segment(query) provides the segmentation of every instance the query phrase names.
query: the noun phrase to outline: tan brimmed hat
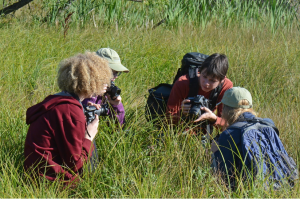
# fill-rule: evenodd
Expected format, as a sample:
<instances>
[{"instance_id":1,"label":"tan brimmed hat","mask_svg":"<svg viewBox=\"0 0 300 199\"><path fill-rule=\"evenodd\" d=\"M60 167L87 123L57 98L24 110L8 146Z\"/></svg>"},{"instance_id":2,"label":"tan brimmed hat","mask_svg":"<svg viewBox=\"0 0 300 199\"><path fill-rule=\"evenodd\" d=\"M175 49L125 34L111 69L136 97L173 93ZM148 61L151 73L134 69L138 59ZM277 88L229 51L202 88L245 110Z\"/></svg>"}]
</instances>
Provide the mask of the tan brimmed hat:
<instances>
[{"instance_id":1,"label":"tan brimmed hat","mask_svg":"<svg viewBox=\"0 0 300 199\"><path fill-rule=\"evenodd\" d=\"M106 48L101 48L95 53L101 57L107 60L111 69L112 69L119 72L129 72L129 71L126 67L121 64L121 61L119 56L116 51L112 50L114 49Z\"/></svg>"},{"instance_id":2,"label":"tan brimmed hat","mask_svg":"<svg viewBox=\"0 0 300 199\"><path fill-rule=\"evenodd\" d=\"M237 108L241 108L246 109L251 108L253 107L252 102L252 97L250 93L247 89L240 87L234 87L230 89L229 89L226 91L225 92L223 98L221 102L226 105L230 107ZM249 105L239 105L239 102L242 100L247 100L249 103Z\"/></svg>"}]
</instances>

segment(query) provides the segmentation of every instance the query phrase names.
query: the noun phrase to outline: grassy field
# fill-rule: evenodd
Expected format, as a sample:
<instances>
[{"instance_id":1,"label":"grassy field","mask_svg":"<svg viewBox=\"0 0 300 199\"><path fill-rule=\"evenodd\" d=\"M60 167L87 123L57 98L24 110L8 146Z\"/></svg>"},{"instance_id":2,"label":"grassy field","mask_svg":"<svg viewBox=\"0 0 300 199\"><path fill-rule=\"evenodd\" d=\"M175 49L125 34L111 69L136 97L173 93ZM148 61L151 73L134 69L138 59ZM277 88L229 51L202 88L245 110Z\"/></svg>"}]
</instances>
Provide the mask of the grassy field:
<instances>
[{"instance_id":1,"label":"grassy field","mask_svg":"<svg viewBox=\"0 0 300 199\"><path fill-rule=\"evenodd\" d=\"M196 51L208 54L216 52L224 53L229 57L230 66L228 76L236 86L242 86L250 90L254 99L254 108L259 112L259 116L272 118L280 130L283 142L288 152L299 162L299 94L299 67L300 59L298 46L300 37L297 31L287 31L283 29L276 34L267 29L257 29L223 28L213 24L205 29L184 27L178 29L168 30L161 28L153 31L141 30L125 30L103 29L91 27L84 29L70 29L65 39L62 30L44 27L25 27L21 25L10 25L1 29L0 50L1 107L0 122L1 135L0 172L1 197L297 197L300 190L298 184L294 189L277 192L266 190L259 186L248 187L242 185L235 193L228 189L210 169L209 156L196 137L181 137L173 133L173 129L156 129L143 118L146 90L162 82L171 82L185 52ZM101 47L111 47L120 54L123 64L130 69L130 73L122 75L116 82L122 90L122 96L127 118L125 129L129 131L129 136L112 128L101 125L96 140L100 151L101 165L95 173L84 172L84 180L76 190L69 189L61 190L61 185L57 183L38 186L34 182L26 183L22 166L24 141L28 127L25 123L25 113L27 108L42 100L48 95L59 91L56 82L57 66L60 60L87 50L94 51ZM156 138L163 131L166 135L165 142L156 142Z\"/></svg>"},{"instance_id":2,"label":"grassy field","mask_svg":"<svg viewBox=\"0 0 300 199\"><path fill-rule=\"evenodd\" d=\"M181 136L176 133L178 129L156 128L145 120L144 114L145 98L148 89L162 82L171 83L184 53L196 51L207 54L218 52L226 54L229 60L228 78L237 86L245 87L252 93L255 109L261 117L267 117L273 120L281 132L280 136L288 153L296 160L299 166L300 160L300 96L300 53L299 49L300 37L297 25L279 26L275 29L263 23L258 25L244 26L233 23L225 24L218 21L208 23L204 27L200 25L182 24L178 26L160 26L154 30L139 26L130 27L88 23L84 27L72 25L66 33L61 26L40 23L25 25L17 18L4 18L0 24L0 144L0 197L53 197L159 197L298 197L300 193L299 183L292 189L285 189L278 191L266 189L258 182L250 185L241 182L235 191L230 190L217 174L213 173L210 166L208 150L201 145L201 141L195 136ZM102 47L110 47L118 52L124 65L129 69L131 73L121 75L115 82L122 90L122 100L126 110L127 123L122 132L116 126L108 127L101 122L96 140L101 160L100 165L94 173L84 172L83 179L77 188L63 188L61 183L28 181L23 168L24 155L23 157L24 143L28 127L25 122L25 115L27 108L43 100L47 95L59 92L56 81L58 63L63 59L88 50L95 51ZM157 139L161 133L165 133L164 142L158 142Z\"/></svg>"}]
</instances>

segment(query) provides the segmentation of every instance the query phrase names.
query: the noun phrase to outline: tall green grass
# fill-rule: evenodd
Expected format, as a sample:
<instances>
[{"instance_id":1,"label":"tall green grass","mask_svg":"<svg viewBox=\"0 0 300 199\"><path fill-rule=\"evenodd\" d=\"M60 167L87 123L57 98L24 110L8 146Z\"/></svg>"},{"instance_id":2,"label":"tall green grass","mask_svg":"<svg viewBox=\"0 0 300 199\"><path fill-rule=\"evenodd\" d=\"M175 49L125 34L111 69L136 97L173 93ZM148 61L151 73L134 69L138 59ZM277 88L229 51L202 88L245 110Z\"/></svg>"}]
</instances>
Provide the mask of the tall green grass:
<instances>
[{"instance_id":1,"label":"tall green grass","mask_svg":"<svg viewBox=\"0 0 300 199\"><path fill-rule=\"evenodd\" d=\"M238 25L230 24L225 28L218 23L210 23L205 28L188 26L182 26L170 30L160 27L154 30L127 28L122 29L114 27L107 29L92 25L82 29L71 26L65 38L63 29L44 26L29 26L17 24L4 24L0 30L0 136L0 192L2 197L298 197L300 189L298 182L294 188L277 191L265 189L260 182L247 184L242 181L236 190L230 190L219 176L210 169L210 152L202 146L200 138L191 136L182 136L178 134L184 127L176 129L165 127L158 129L146 121L144 115L145 96L148 89L162 82L171 83L183 56L187 52L197 51L207 54L218 52L227 54L230 63L228 76L236 86L243 86L253 94L254 108L259 112L259 116L272 118L281 132L280 136L287 150L299 165L300 149L299 88L300 56L298 46L300 38L296 26L289 30L280 27L276 33L266 27L242 28ZM28 181L23 169L23 148L28 127L25 123L25 116L27 108L43 100L47 95L59 92L56 82L57 65L63 59L88 50L94 51L102 47L110 47L118 52L124 65L131 71L127 74L123 74L115 82L122 90L122 100L126 110L127 123L122 131L118 130L117 126L107 127L106 122L101 122L96 140L101 160L100 165L95 172L91 173L85 170L82 181L77 188L64 188L59 182L51 183L41 180L40 184L34 181Z\"/></svg>"},{"instance_id":2,"label":"tall green grass","mask_svg":"<svg viewBox=\"0 0 300 199\"><path fill-rule=\"evenodd\" d=\"M44 23L55 25L65 25L66 18L71 15L71 19L68 23L74 26L84 27L88 24L92 24L96 27L116 27L120 28L124 27L131 28L152 28L162 20L164 20L163 26L169 27L194 26L200 26L203 28L216 21L226 27L230 27L231 24L237 24L242 27L251 28L258 26L262 28L266 26L275 32L280 27L290 29L298 22L297 13L299 5L298 1L272 0L253 1L245 0L150 0L139 2L124 0L76 0L72 1L68 0L50 0L42 1L36 0L20 10L15 15L18 20L37 24Z\"/></svg>"}]
</instances>

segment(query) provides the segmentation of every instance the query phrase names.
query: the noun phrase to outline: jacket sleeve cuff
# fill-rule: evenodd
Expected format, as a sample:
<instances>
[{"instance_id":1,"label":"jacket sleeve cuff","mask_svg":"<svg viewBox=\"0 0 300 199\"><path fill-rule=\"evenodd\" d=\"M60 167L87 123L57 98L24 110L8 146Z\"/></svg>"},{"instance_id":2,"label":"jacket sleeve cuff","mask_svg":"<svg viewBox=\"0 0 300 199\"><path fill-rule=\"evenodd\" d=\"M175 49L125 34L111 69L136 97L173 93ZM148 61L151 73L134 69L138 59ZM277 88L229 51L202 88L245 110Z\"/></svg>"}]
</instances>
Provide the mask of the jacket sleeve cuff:
<instances>
[{"instance_id":1,"label":"jacket sleeve cuff","mask_svg":"<svg viewBox=\"0 0 300 199\"><path fill-rule=\"evenodd\" d=\"M220 117L217 117L217 119L215 123L212 125L216 127L225 126L226 123L225 120Z\"/></svg>"},{"instance_id":2,"label":"jacket sleeve cuff","mask_svg":"<svg viewBox=\"0 0 300 199\"><path fill-rule=\"evenodd\" d=\"M89 140L85 138L84 137L83 143L83 147L85 151L90 155L88 156L91 156L93 151L94 151L94 147L91 140Z\"/></svg>"}]
</instances>

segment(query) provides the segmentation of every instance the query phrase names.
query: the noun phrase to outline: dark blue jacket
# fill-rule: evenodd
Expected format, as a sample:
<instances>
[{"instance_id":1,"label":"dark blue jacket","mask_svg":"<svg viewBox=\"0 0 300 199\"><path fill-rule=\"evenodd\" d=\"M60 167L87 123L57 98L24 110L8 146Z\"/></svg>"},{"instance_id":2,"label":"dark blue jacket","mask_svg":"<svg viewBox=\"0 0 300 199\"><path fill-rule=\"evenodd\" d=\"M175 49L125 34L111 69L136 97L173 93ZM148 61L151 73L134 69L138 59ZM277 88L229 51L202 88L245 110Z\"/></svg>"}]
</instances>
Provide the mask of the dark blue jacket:
<instances>
[{"instance_id":1,"label":"dark blue jacket","mask_svg":"<svg viewBox=\"0 0 300 199\"><path fill-rule=\"evenodd\" d=\"M231 176L235 169L239 169L238 170L242 168L242 159L241 161L242 155L242 140L241 129L234 128L230 128L230 125L226 130L222 132L219 138L219 145L220 149L216 152L214 154L218 167L222 172L227 173L226 168L227 168L229 176L230 174ZM237 119L237 123L239 121L243 121L246 119L254 119L255 117L254 115L249 112L245 112ZM271 119L267 118L264 119L267 122L274 124L274 123Z\"/></svg>"}]
</instances>

